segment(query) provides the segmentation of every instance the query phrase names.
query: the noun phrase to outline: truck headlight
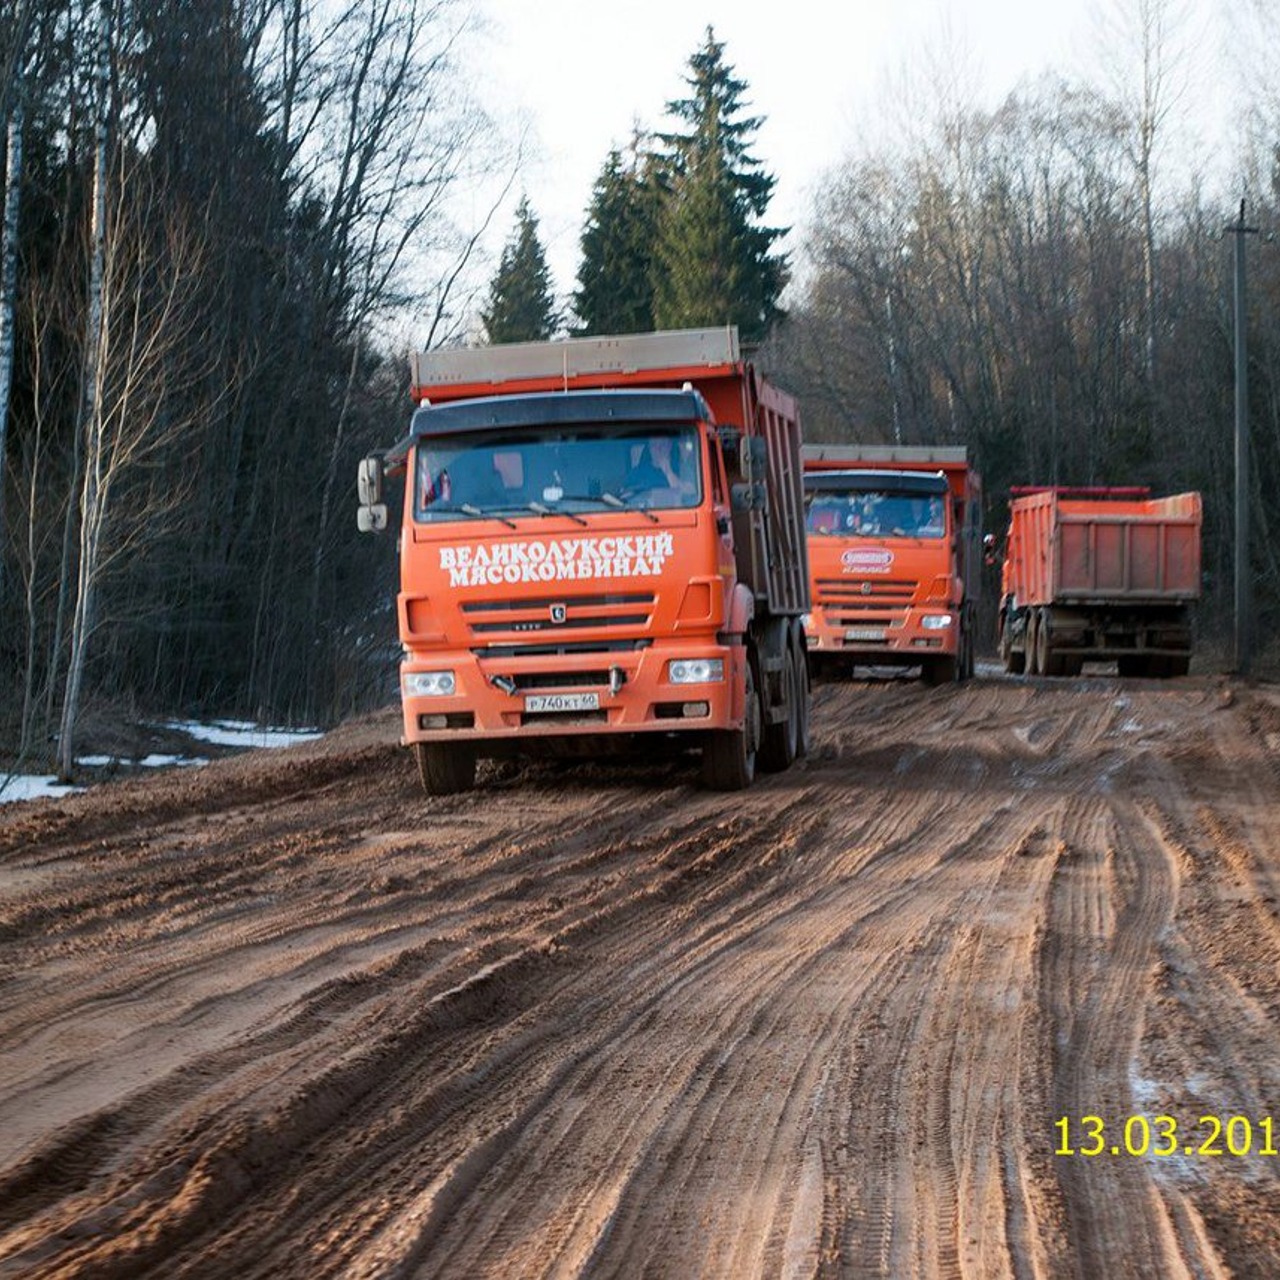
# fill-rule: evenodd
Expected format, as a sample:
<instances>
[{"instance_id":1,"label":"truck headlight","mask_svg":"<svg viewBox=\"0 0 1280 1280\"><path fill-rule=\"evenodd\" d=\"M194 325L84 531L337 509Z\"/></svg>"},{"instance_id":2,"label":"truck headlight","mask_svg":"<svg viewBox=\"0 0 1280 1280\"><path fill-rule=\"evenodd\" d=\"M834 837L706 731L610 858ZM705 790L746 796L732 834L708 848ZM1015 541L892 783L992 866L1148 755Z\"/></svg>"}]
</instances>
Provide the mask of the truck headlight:
<instances>
[{"instance_id":1,"label":"truck headlight","mask_svg":"<svg viewBox=\"0 0 1280 1280\"><path fill-rule=\"evenodd\" d=\"M952 624L953 619L951 614L937 614L935 615L927 615L922 618L921 625L923 629L934 631L948 629Z\"/></svg>"},{"instance_id":2,"label":"truck headlight","mask_svg":"<svg viewBox=\"0 0 1280 1280\"><path fill-rule=\"evenodd\" d=\"M688 660L674 660L669 663L668 674L669 682L673 684L688 684L724 681L724 664L722 659L690 659Z\"/></svg>"},{"instance_id":3,"label":"truck headlight","mask_svg":"<svg viewBox=\"0 0 1280 1280\"><path fill-rule=\"evenodd\" d=\"M404 693L409 696L453 696L456 692L456 679L453 671L409 672L403 676L402 685Z\"/></svg>"}]
</instances>

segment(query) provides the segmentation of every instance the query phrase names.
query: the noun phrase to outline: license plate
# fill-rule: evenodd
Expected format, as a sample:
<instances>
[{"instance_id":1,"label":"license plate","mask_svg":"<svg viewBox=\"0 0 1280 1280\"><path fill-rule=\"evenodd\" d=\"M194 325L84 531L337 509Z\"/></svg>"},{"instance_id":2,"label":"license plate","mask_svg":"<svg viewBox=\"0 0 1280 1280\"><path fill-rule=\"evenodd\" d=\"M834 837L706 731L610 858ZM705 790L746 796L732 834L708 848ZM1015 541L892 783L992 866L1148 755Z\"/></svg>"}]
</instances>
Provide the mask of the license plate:
<instances>
[{"instance_id":1,"label":"license plate","mask_svg":"<svg viewBox=\"0 0 1280 1280\"><path fill-rule=\"evenodd\" d=\"M880 642L885 639L884 628L852 628L845 631L845 641L873 641Z\"/></svg>"},{"instance_id":2,"label":"license plate","mask_svg":"<svg viewBox=\"0 0 1280 1280\"><path fill-rule=\"evenodd\" d=\"M526 695L524 702L524 710L529 713L541 712L546 713L597 710L599 706L599 694L594 692L589 693Z\"/></svg>"}]
</instances>

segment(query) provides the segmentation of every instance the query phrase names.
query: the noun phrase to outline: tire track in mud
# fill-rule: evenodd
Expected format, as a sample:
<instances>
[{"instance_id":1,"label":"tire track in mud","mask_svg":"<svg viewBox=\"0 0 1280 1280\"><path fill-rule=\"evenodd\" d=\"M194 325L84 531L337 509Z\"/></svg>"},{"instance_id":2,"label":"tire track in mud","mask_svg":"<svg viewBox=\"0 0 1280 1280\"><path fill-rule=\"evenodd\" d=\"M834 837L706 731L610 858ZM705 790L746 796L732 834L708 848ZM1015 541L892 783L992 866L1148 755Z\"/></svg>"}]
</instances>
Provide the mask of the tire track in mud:
<instances>
[{"instance_id":1,"label":"tire track in mud","mask_svg":"<svg viewBox=\"0 0 1280 1280\"><path fill-rule=\"evenodd\" d=\"M0 1159L0 1274L88 1276L731 1276L1222 1274L1276 1272L1276 1165L1080 1161L1053 1156L1058 1114L1276 1104L1276 999L1263 968L1277 963L1266 794L1276 775L1266 706L1188 682L984 680L931 692L907 681L819 685L811 759L732 799L696 791L687 762L571 770L502 767L470 796L423 799L404 760L368 743L315 760L316 790L296 789L305 768L241 763L228 797L159 788L123 789L104 812L0 819L0 971L19 984L0 993L0 1119L21 1118L26 1138Z\"/></svg>"}]
</instances>

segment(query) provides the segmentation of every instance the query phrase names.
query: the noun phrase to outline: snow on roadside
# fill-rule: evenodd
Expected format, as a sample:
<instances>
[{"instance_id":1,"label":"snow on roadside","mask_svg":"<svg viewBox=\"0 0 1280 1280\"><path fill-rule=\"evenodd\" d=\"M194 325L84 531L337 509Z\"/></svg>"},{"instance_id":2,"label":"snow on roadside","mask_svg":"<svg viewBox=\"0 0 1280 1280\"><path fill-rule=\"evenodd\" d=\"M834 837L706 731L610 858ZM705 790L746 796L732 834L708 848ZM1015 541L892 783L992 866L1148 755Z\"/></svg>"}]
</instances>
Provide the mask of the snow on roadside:
<instances>
[{"instance_id":1,"label":"snow on roadside","mask_svg":"<svg viewBox=\"0 0 1280 1280\"><path fill-rule=\"evenodd\" d=\"M221 720L209 723L172 720L158 726L216 746L250 749L270 749L313 740L323 735L315 730L292 730L258 726L249 722ZM42 798L54 798L85 791L85 786L60 784L54 776L8 775L0 771L0 804ZM77 757L77 764L91 768L107 768L115 766L131 768L196 767L210 763L206 757L154 753L138 760L98 755Z\"/></svg>"},{"instance_id":2,"label":"snow on roadside","mask_svg":"<svg viewBox=\"0 0 1280 1280\"><path fill-rule=\"evenodd\" d=\"M0 775L0 804L17 801L41 798L58 797L83 791L83 787L59 784L53 776Z\"/></svg>"},{"instance_id":3,"label":"snow on roadside","mask_svg":"<svg viewBox=\"0 0 1280 1280\"><path fill-rule=\"evenodd\" d=\"M273 748L317 739L323 735L317 730L291 730L258 726L248 722L220 720L206 725L195 721L165 721L160 727L184 733L191 737L214 745L250 748Z\"/></svg>"}]
</instances>

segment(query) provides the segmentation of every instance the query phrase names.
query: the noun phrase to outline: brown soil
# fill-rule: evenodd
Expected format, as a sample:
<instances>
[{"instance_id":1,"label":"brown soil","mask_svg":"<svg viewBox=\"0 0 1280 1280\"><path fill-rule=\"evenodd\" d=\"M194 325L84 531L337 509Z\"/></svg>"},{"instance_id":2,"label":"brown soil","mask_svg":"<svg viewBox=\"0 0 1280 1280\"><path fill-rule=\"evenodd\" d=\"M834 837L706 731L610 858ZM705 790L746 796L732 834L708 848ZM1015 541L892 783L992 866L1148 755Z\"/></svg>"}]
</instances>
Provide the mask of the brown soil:
<instances>
[{"instance_id":1,"label":"brown soil","mask_svg":"<svg viewBox=\"0 0 1280 1280\"><path fill-rule=\"evenodd\" d=\"M483 766L479 791L447 800L423 797L391 711L285 752L255 754L0 812L0 1276L116 1277L927 1276L1274 1276L1280 1273L1280 1157L1261 1154L1267 1117L1280 1121L1280 695L1206 678L1169 682L987 678L937 691L902 681L820 684L810 759L736 797L700 792L693 764ZM1178 1155L1124 1155L1128 1116L1176 1118ZM1065 1115L1075 1147L1089 1144L1086 1114L1106 1120L1103 1156L1055 1156ZM1213 1123L1238 1116L1233 1144L1249 1154L1200 1155Z\"/></svg>"}]
</instances>

